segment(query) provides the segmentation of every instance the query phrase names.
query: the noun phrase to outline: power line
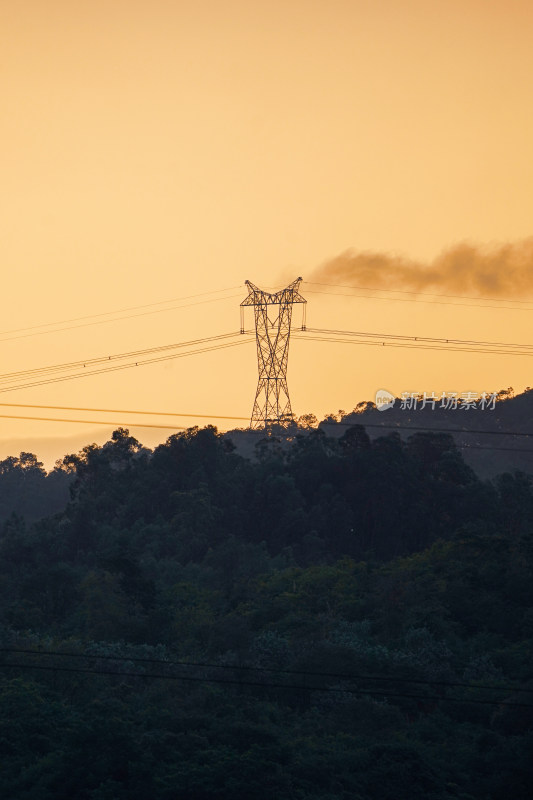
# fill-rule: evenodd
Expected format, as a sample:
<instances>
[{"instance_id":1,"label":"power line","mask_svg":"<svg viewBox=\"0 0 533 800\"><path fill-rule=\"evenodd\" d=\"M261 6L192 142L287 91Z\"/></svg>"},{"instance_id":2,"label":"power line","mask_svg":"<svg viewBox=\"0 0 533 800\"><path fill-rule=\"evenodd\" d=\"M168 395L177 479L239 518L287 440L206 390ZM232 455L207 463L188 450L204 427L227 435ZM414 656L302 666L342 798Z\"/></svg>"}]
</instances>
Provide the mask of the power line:
<instances>
[{"instance_id":1,"label":"power line","mask_svg":"<svg viewBox=\"0 0 533 800\"><path fill-rule=\"evenodd\" d=\"M133 409L120 409L47 405L12 403L0 403L0 407L32 408L39 409L74 411L84 411L98 413L123 413L156 416L171 416L194 417L209 419L249 420L249 416L228 415L220 414L212 414L159 411L152 411ZM398 425L387 425L379 423L333 421L321 420L318 425L358 426L369 427L392 430L408 430L444 433L459 433L467 435L494 435L533 438L533 432L515 431L511 430L479 429L466 430L462 428L449 428L396 424Z\"/></svg>"},{"instance_id":2,"label":"power line","mask_svg":"<svg viewBox=\"0 0 533 800\"><path fill-rule=\"evenodd\" d=\"M516 344L503 345L494 344L494 349L487 343L464 340L466 346L462 345L460 340L439 339L426 337L360 332L344 332L330 331L326 329L309 329L294 334L294 338L312 341L385 347L402 347L410 349L456 352L464 352L484 354L533 356L533 346ZM376 341L370 341L370 337L381 337ZM338 338L344 335L352 338ZM309 335L316 331L317 335ZM509 349L499 349L505 347Z\"/></svg>"},{"instance_id":3,"label":"power line","mask_svg":"<svg viewBox=\"0 0 533 800\"><path fill-rule=\"evenodd\" d=\"M223 339L240 338L241 334L237 331L223 334L186 341L156 346L149 348L102 356L83 359L77 361L65 362L57 364L0 374L0 383L4 383L35 375L42 375L76 368L96 365L113 361L142 356L165 351L218 341Z\"/></svg>"},{"instance_id":4,"label":"power line","mask_svg":"<svg viewBox=\"0 0 533 800\"><path fill-rule=\"evenodd\" d=\"M183 426L178 426L139 422L122 422L98 420L74 419L51 417L44 417L16 415L10 415L0 414L0 418L33 421L42 421L53 422L70 423L87 424L103 426L114 426L134 428L135 427L180 430L186 430L187 428Z\"/></svg>"},{"instance_id":5,"label":"power line","mask_svg":"<svg viewBox=\"0 0 533 800\"><path fill-rule=\"evenodd\" d=\"M14 391L22 388L26 388L64 381L94 375L126 369L179 358L197 354L236 346L249 343L252 339L247 339L198 349L181 353L175 353L170 355L128 363L102 369L95 369L69 375L45 379L28 383L24 383L16 386L0 388L0 392Z\"/></svg>"},{"instance_id":6,"label":"power line","mask_svg":"<svg viewBox=\"0 0 533 800\"><path fill-rule=\"evenodd\" d=\"M394 430L412 430L432 433L436 432L441 433L454 433L468 435L489 435L533 437L533 432L529 432L505 430L498 430L478 429L466 430L463 428L440 428L428 426L406 425L387 425L378 423L358 422L346 422L342 421L336 422L329 422L324 420L319 423L321 425L332 425L347 426L351 427L359 425L365 427Z\"/></svg>"},{"instance_id":7,"label":"power line","mask_svg":"<svg viewBox=\"0 0 533 800\"><path fill-rule=\"evenodd\" d=\"M395 340L418 341L430 343L436 343L479 346L515 348L527 349L533 351L533 345L518 343L498 342L479 340L467 340L437 337L432 337L405 335L382 333L374 333L359 331L350 331L331 329L324 329L306 328L306 330L315 333L336 336L371 337L376 337Z\"/></svg>"},{"instance_id":8,"label":"power line","mask_svg":"<svg viewBox=\"0 0 533 800\"><path fill-rule=\"evenodd\" d=\"M459 428L435 428L428 426L392 425L384 425L362 422L333 422L321 421L318 426L338 426L353 427L358 425L393 431L421 431L431 433L459 433L465 435L485 435L492 434L496 435L533 437L533 433L491 430L473 430L469 431ZM189 413L157 412L134 410L104 409L96 409L92 408L0 403L4 407L9 406L27 408L36 408L79 411L90 411L96 413L127 413L160 416L185 416L193 418L211 419L248 420L249 417L211 414ZM180 430L187 430L187 426L167 425L151 423L80 419L2 414L0 418L33 421L41 421L127 427L132 428L138 427ZM514 452L520 454L533 453L533 448L501 447L493 445L463 444L454 442L456 448L466 450L482 450ZM262 435L265 431L254 431Z\"/></svg>"},{"instance_id":9,"label":"power line","mask_svg":"<svg viewBox=\"0 0 533 800\"><path fill-rule=\"evenodd\" d=\"M148 315L187 308L203 304L241 297L239 293L238 295L228 295L224 297L210 299L162 309L158 309L125 316L117 317L105 320L105 319L65 327L57 328L50 330L5 337L0 339L0 342L8 341L40 335L55 333L112 322L121 321Z\"/></svg>"},{"instance_id":10,"label":"power line","mask_svg":"<svg viewBox=\"0 0 533 800\"><path fill-rule=\"evenodd\" d=\"M443 305L452 306L456 308L464 307L465 308L471 308L492 309L514 311L533 311L532 307L522 308L514 308L502 306L495 306L467 303L456 303L444 301L416 300L413 298L403 298L381 297L363 295L321 291L309 289L305 289L306 293L314 293L329 296L335 296L348 298L365 299L392 302L424 303L434 305Z\"/></svg>"},{"instance_id":11,"label":"power line","mask_svg":"<svg viewBox=\"0 0 533 800\"><path fill-rule=\"evenodd\" d=\"M329 296L333 296L362 299L398 302L423 303L434 305L450 305L459 308L459 307L503 310L514 311L533 311L533 307L510 307L499 305L485 305L478 303L459 303L435 300L427 300L411 298L384 297L342 293L316 290L306 288L306 293L314 293ZM360 287L345 287L348 288L359 288L366 291L397 291L395 290L385 290ZM505 302L532 302L530 301L502 301ZM442 295L434 295L438 297Z\"/></svg>"},{"instance_id":12,"label":"power line","mask_svg":"<svg viewBox=\"0 0 533 800\"><path fill-rule=\"evenodd\" d=\"M496 706L533 708L533 704L529 703L488 700L477 698L454 698L431 695L405 693L374 690L316 686L301 684L291 684L234 679L214 678L156 673L125 672L118 670L96 670L88 668L74 667L61 667L45 665L33 665L14 663L1 663L0 668L10 668L97 675L112 675L120 677L133 677L147 679L175 680L198 683L209 683L260 688L275 688L305 691L315 691L342 694L350 694L374 697L393 697L441 702L452 702L462 704L479 704Z\"/></svg>"},{"instance_id":13,"label":"power line","mask_svg":"<svg viewBox=\"0 0 533 800\"><path fill-rule=\"evenodd\" d=\"M429 345L379 341L362 341L343 339L335 339L324 337L317 337L295 334L294 339L307 339L308 341L329 342L331 343L396 348L403 348L419 350L428 350L440 352L462 352L483 354L504 355L513 355L532 356L533 352L506 351L504 350L491 350L484 348L471 348L459 347L437 346Z\"/></svg>"},{"instance_id":14,"label":"power line","mask_svg":"<svg viewBox=\"0 0 533 800\"><path fill-rule=\"evenodd\" d=\"M296 338L304 338L308 340L380 346L410 347L417 349L431 349L482 353L533 355L533 346L521 344L438 338L337 330L329 329L311 329L303 334L296 334ZM241 336L236 332L221 335L111 355L7 373L0 375L0 382L4 384L17 382L25 378L37 377L42 378L55 373L83 367L83 373L58 378L42 380L19 384L14 387L1 387L0 391L6 391L78 377L88 374L98 374L112 369L86 371L88 367L93 367L103 363L153 354L175 349L204 344ZM154 363L156 359L145 359L141 362L137 361L133 364L116 367L116 369L148 363ZM379 336L388 341L366 341L370 338ZM489 350L488 347L503 347L509 350ZM206 352L205 348L193 352ZM348 339L338 338L345 336L351 337ZM319 335L312 337L312 332ZM360 338L366 340L361 343Z\"/></svg>"},{"instance_id":15,"label":"power line","mask_svg":"<svg viewBox=\"0 0 533 800\"><path fill-rule=\"evenodd\" d=\"M516 436L533 437L533 433L518 432L494 430L475 430L467 431L463 429L445 428L436 428L429 426L391 425L384 425L376 423L358 422L328 422L324 420L320 422L318 427L323 426L335 426L352 427L357 426L368 427L393 431L417 431L429 433L461 434L469 436L495 434L493 435ZM465 450L483 450L509 452L520 454L528 454L533 453L533 449L529 448L515 447L503 447L492 445L469 444L454 442L454 446L458 449Z\"/></svg>"},{"instance_id":16,"label":"power line","mask_svg":"<svg viewBox=\"0 0 533 800\"><path fill-rule=\"evenodd\" d=\"M233 290L242 287L238 286L232 286L225 289L207 291L186 296L172 298L165 300L112 310L107 312L103 312L71 318L67 318L53 322L39 324L15 329L11 329L4 331L0 331L0 337L12 333L16 333L73 322L85 320L115 314L167 304L209 295Z\"/></svg>"},{"instance_id":17,"label":"power line","mask_svg":"<svg viewBox=\"0 0 533 800\"><path fill-rule=\"evenodd\" d=\"M155 358L147 359L100 369L95 369L68 375L44 379L8 387L1 387L0 392L8 392L31 387L45 385L85 377L142 366L199 354L246 344L254 340L251 339L242 339L242 336L238 341L206 347L186 352L181 352Z\"/></svg>"},{"instance_id":18,"label":"power line","mask_svg":"<svg viewBox=\"0 0 533 800\"><path fill-rule=\"evenodd\" d=\"M39 380L0 388L0 392L10 391L119 370L231 347L251 341L251 339L242 339L240 334L236 332L183 342L74 362L70 362L0 375L0 380L9 383L25 377L39 376ZM97 413L130 413L147 415L186 416L210 419L248 419L245 417L233 415L180 414L171 412L156 412L114 409L92 409L94 408L2 403L1 406L77 411L87 411ZM5 418L45 421L72 422L83 424L128 425L134 427L161 427L174 428L178 426L143 425L139 423L122 423L97 420L78 420L44 417L34 417L18 415L1 415ZM87 369L110 361L142 356L190 346L197 346L199 344L210 345L187 352L182 352L99 369ZM512 343L507 344L466 340L439 339L426 337L408 337L389 334L380 334L389 338L413 341L439 342L480 345L499 345L517 348L526 348L531 346ZM426 430L445 433L478 434L496 434L510 436L533 436L533 434L523 432L484 430L466 431L462 429L439 429L409 425L403 427L408 430ZM376 333L315 329L310 330L335 336L365 337L381 335ZM52 373L83 366L83 372L57 377L45 377ZM339 422L334 424L351 426L355 424L361 424L371 427L401 429L402 425L386 426L365 422L361 423L353 422L347 423ZM457 445L466 449L503 449L526 453L526 449L485 447L473 445ZM220 344L222 339L233 339L238 336L238 341ZM323 339L329 341L340 341L338 339Z\"/></svg>"},{"instance_id":19,"label":"power line","mask_svg":"<svg viewBox=\"0 0 533 800\"><path fill-rule=\"evenodd\" d=\"M503 447L496 446L492 445L472 445L454 443L458 449L466 450L473 449L481 450L498 451L506 452L523 453L533 453L533 449L527 448Z\"/></svg>"},{"instance_id":20,"label":"power line","mask_svg":"<svg viewBox=\"0 0 533 800\"><path fill-rule=\"evenodd\" d=\"M391 293L398 293L437 297L453 298L470 300L473 299L490 302L505 302L526 304L532 302L531 300L526 300L502 298L486 298L482 297L474 298L470 296L450 294L440 294L415 290L390 289L375 287L363 287L351 285L347 285L326 283L321 283L303 280L303 283L311 285L325 286L329 286L337 288L343 288L368 291L377 291Z\"/></svg>"},{"instance_id":21,"label":"power line","mask_svg":"<svg viewBox=\"0 0 533 800\"><path fill-rule=\"evenodd\" d=\"M0 414L0 418L33 421L40 421L83 424L113 426L132 428L153 428L177 430L188 430L186 426L154 424L152 423L113 421L77 419L52 417L44 417ZM463 444L455 443L456 448L466 450L478 450L501 451L512 452L520 454L533 453L533 449L528 448L502 447L491 445ZM341 425L342 423L319 423L322 424L337 424ZM218 419L224 417L209 417L212 419ZM242 417L238 418L248 420L248 417ZM254 431L263 434L263 431ZM192 416L202 416L200 415L189 415Z\"/></svg>"},{"instance_id":22,"label":"power line","mask_svg":"<svg viewBox=\"0 0 533 800\"><path fill-rule=\"evenodd\" d=\"M299 670L260 666L219 664L211 662L202 662L175 660L170 660L122 655L118 655L87 653L77 653L64 651L34 650L26 648L5 648L0 648L0 652L8 654L17 654L34 655L40 657L57 657L78 658L127 662L143 664L153 664L169 666L204 668L212 668L237 671L242 670L256 672L274 672L280 674L296 675L312 677L326 677L351 680L372 680L384 682L402 683L413 683L423 685L473 689L480 690L533 693L533 688L522 688L515 686L500 686L459 682L432 680L391 676L307 670Z\"/></svg>"},{"instance_id":23,"label":"power line","mask_svg":"<svg viewBox=\"0 0 533 800\"><path fill-rule=\"evenodd\" d=\"M249 416L233 416L221 414L186 413L181 412L154 411L123 409L95 408L46 405L12 403L0 403L0 407L7 407L26 408L56 410L75 411L81 411L99 413L120 413L145 415L154 416L169 416L212 419L245 420L249 420Z\"/></svg>"}]
</instances>

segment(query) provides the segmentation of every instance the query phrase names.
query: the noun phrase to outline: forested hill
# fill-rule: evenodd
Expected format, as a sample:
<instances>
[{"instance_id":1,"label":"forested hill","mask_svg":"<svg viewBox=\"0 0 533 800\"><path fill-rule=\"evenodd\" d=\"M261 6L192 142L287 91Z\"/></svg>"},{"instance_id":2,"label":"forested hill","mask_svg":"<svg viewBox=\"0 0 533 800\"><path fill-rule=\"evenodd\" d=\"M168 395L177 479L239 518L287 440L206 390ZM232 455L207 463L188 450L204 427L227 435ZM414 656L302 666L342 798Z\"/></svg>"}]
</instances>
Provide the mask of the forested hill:
<instances>
[{"instance_id":1,"label":"forested hill","mask_svg":"<svg viewBox=\"0 0 533 800\"><path fill-rule=\"evenodd\" d=\"M16 800L147 800L250 800L301 800L528 799L533 791L533 531L533 484L528 475L506 473L491 482L479 480L447 434L417 433L404 442L396 431L373 440L356 424L335 438L315 429L284 442L262 437L254 460L244 459L215 428L189 429L149 452L121 428L104 447L91 446L65 459L58 470L72 486L67 508L32 524L14 515L3 524L0 540L0 796Z\"/></svg>"},{"instance_id":2,"label":"forested hill","mask_svg":"<svg viewBox=\"0 0 533 800\"><path fill-rule=\"evenodd\" d=\"M427 399L430 395L406 398L396 398L393 407L378 410L373 401L362 402L351 412L328 415L321 425L330 436L340 435L347 426L354 424L364 425L372 437L379 436L396 427L402 437L406 438L418 429L450 431L456 444L461 450L466 461L481 477L493 477L506 471L519 469L533 474L533 389L527 388L523 393L516 395L510 386L482 399L473 393L459 394L457 406L447 398L437 398L436 402ZM464 401L469 394L476 398L470 403ZM304 415L303 422L313 419L311 415Z\"/></svg>"},{"instance_id":3,"label":"forested hill","mask_svg":"<svg viewBox=\"0 0 533 800\"><path fill-rule=\"evenodd\" d=\"M294 438L319 428L330 438L340 438L353 425L362 425L372 440L387 435L395 428L404 441L420 429L449 432L467 464L472 467L479 476L492 478L504 472L519 470L533 474L533 391L528 389L516 397L510 388L498 391L495 403L490 403L486 409L472 408L466 411L460 406L455 410L443 409L438 401L433 408L429 403L425 406L422 398L410 408L397 397L393 408L379 412L373 402L362 402L351 412L340 411L336 414L330 414L320 422L311 414L304 414L289 432L279 431L280 439L286 448ZM34 453L21 452L18 457L10 456L0 462L0 524L14 514L32 522L63 510L68 500L72 471L71 464L74 456L68 457L48 474ZM238 453L254 461L265 437L261 431L238 430L228 432L225 437L230 443L235 444Z\"/></svg>"},{"instance_id":4,"label":"forested hill","mask_svg":"<svg viewBox=\"0 0 533 800\"><path fill-rule=\"evenodd\" d=\"M33 453L21 452L18 457L12 456L0 461L0 525L13 515L22 516L29 522L51 515L64 509L69 498L69 485L72 477L62 468L55 469L47 473L43 465Z\"/></svg>"}]
</instances>

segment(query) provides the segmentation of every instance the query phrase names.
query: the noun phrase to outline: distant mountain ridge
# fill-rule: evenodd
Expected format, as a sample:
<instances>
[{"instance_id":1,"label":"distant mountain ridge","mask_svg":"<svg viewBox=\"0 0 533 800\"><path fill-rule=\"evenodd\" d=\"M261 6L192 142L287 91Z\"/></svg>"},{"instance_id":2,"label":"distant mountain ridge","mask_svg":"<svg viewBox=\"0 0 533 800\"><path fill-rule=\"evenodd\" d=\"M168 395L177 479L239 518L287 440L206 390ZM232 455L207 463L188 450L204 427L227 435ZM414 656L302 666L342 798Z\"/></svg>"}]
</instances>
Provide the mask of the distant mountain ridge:
<instances>
[{"instance_id":1,"label":"distant mountain ridge","mask_svg":"<svg viewBox=\"0 0 533 800\"><path fill-rule=\"evenodd\" d=\"M467 408L459 406L455 410L443 408L437 402L434 408L419 401L416 408L403 408L399 397L392 408L379 411L373 402L360 403L353 412L340 416L339 433L349 424L362 424L371 438L388 433L396 427L404 439L420 428L449 430L467 463L482 477L490 477L503 472L517 469L527 472L533 472L533 389L528 388L522 393L515 396L512 387L498 391L493 410L488 407L483 410L479 406ZM335 435L335 424L321 423L329 435Z\"/></svg>"},{"instance_id":2,"label":"distant mountain ridge","mask_svg":"<svg viewBox=\"0 0 533 800\"><path fill-rule=\"evenodd\" d=\"M496 401L482 411L479 406L466 409L460 405L454 410L442 408L437 401L434 408L420 400L413 409L402 408L401 398L396 398L394 406L385 410L379 410L373 401L362 401L350 412L341 411L336 414L329 414L321 422L312 414L301 415L294 427L274 432L280 440L303 434L317 428L323 430L326 435L335 438L342 436L351 425L362 425L371 439L397 432L403 440L422 430L450 433L468 465L482 478L490 478L505 472L517 470L533 474L533 389L528 388L522 393L515 396L512 387L496 392ZM240 429L226 432L225 436L235 444L239 454L253 458L256 444L266 437L264 431L252 431Z\"/></svg>"}]
</instances>

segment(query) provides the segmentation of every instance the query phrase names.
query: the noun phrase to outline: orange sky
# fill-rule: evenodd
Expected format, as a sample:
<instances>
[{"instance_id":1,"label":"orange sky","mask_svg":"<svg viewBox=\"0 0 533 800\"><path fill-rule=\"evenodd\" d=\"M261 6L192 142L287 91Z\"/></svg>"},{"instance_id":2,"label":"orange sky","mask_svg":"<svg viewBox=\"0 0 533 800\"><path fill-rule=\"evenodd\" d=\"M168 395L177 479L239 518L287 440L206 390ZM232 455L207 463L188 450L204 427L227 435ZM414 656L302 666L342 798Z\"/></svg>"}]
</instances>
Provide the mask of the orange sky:
<instances>
[{"instance_id":1,"label":"orange sky","mask_svg":"<svg viewBox=\"0 0 533 800\"><path fill-rule=\"evenodd\" d=\"M349 249L382 252L430 264L445 249L465 240L481 246L522 240L533 235L533 107L531 100L533 5L529 0L386 0L176 2L148 0L0 0L1 150L0 238L3 267L2 331L242 285L247 278L261 287L312 275L317 267ZM289 384L294 412L322 414L372 398L377 388L400 391L483 390L513 385L517 391L532 383L529 358L428 353L293 341L289 363ZM255 348L247 346L153 366L4 394L1 402L249 415L256 384ZM18 339L2 333L3 373L238 330L239 297L121 321ZM308 295L308 301L308 323L318 327L531 343L531 312ZM111 427L0 419L0 458L26 448L49 460L92 440L104 441ZM151 445L171 432L131 429L143 441Z\"/></svg>"}]
</instances>

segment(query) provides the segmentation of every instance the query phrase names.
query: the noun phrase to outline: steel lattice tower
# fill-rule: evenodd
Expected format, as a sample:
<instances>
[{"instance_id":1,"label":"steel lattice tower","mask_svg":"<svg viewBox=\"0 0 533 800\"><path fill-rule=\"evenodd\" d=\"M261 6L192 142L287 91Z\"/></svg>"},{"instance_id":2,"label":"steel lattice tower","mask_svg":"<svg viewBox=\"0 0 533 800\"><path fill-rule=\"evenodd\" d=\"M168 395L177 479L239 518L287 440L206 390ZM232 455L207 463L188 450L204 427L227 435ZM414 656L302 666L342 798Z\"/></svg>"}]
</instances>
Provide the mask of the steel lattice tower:
<instances>
[{"instance_id":1,"label":"steel lattice tower","mask_svg":"<svg viewBox=\"0 0 533 800\"><path fill-rule=\"evenodd\" d=\"M248 296L241 304L241 333L244 332L243 318L245 306L254 306L259 378L250 424L251 429L265 429L273 425L288 426L293 420L286 378L293 303L302 303L304 314L302 329L305 330L305 308L306 300L299 294L300 277L283 289L275 293L269 293L261 290L249 281L245 282L249 292Z\"/></svg>"}]
</instances>

